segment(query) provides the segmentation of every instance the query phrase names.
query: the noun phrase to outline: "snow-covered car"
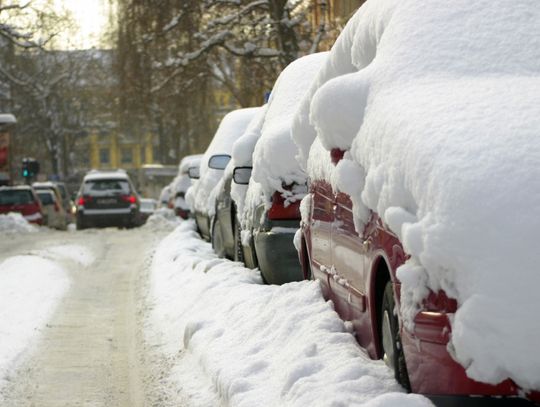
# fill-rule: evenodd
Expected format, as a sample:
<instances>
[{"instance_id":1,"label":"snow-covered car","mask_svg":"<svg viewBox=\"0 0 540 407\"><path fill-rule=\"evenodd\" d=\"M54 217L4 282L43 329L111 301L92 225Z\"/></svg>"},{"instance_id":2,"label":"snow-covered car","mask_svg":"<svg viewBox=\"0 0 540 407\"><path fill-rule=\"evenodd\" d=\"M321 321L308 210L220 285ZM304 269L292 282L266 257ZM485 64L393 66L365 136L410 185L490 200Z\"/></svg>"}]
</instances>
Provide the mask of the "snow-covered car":
<instances>
[{"instance_id":1,"label":"snow-covered car","mask_svg":"<svg viewBox=\"0 0 540 407\"><path fill-rule=\"evenodd\" d=\"M359 342L372 358L383 358L400 383L418 393L448 395L523 396L540 403L540 361L537 339L540 335L540 309L537 235L540 228L540 61L540 9L536 1L392 1L368 0L346 26L297 114L292 134L300 149L299 160L310 176L310 192L302 202L302 229L295 240L306 275L320 280L325 297L332 300L338 313L351 324Z\"/></svg>"},{"instance_id":2,"label":"snow-covered car","mask_svg":"<svg viewBox=\"0 0 540 407\"><path fill-rule=\"evenodd\" d=\"M189 170L199 166L203 154L198 154L196 155L189 155L184 157L179 164L179 171L177 176L171 184L171 195L173 198L173 206L176 215L184 219L188 218L190 214L189 206L184 198L187 191L192 184L192 182L189 176Z\"/></svg>"},{"instance_id":3,"label":"snow-covered car","mask_svg":"<svg viewBox=\"0 0 540 407\"><path fill-rule=\"evenodd\" d=\"M291 137L291 129L295 112L303 96L307 93L314 78L327 57L327 53L319 53L300 58L286 67L277 80L272 91L264 118L259 124L260 134L253 151L252 172L245 163L246 159L238 159L240 166L234 169L234 177L237 184L248 183L244 201L236 206L243 208L239 214L244 260L249 267L258 267L265 281L272 284L281 284L293 281L303 280L303 276L293 242L293 238L300 225L300 202L307 191L307 176L295 159L298 149ZM232 196L236 199L242 199L242 193L235 192ZM245 145L241 154L245 157L250 156Z\"/></svg>"},{"instance_id":4,"label":"snow-covered car","mask_svg":"<svg viewBox=\"0 0 540 407\"><path fill-rule=\"evenodd\" d=\"M71 213L71 206L69 199L66 194L66 202L64 199L62 192L66 193L65 186L61 187L56 183L50 182L36 182L31 185L41 199L40 193L45 191L50 191L54 196L52 211L50 207L44 209L48 216L50 213L51 218L47 220L47 226L63 230L67 230L67 225L71 222L72 218ZM50 199L44 196L43 198L48 202L47 206L51 205Z\"/></svg>"},{"instance_id":5,"label":"snow-covered car","mask_svg":"<svg viewBox=\"0 0 540 407\"><path fill-rule=\"evenodd\" d=\"M55 194L54 190L46 189L37 189L36 191L42 206L45 220L44 224L49 227L61 230L67 230L67 221L65 211L62 206L61 198Z\"/></svg>"},{"instance_id":6,"label":"snow-covered car","mask_svg":"<svg viewBox=\"0 0 540 407\"><path fill-rule=\"evenodd\" d=\"M225 257L237 261L244 261L244 255L241 240L241 229L239 216L242 212L248 183L251 176L252 160L252 155L256 142L260 136L260 131L266 111L267 106L263 105L253 117L244 134L233 144L232 157L225 170L224 175L216 187L217 192L216 196L214 224L212 230L212 244L215 251L220 257ZM232 182L235 172L239 183ZM252 262L248 262L250 267L254 268L257 266Z\"/></svg>"},{"instance_id":7,"label":"snow-covered car","mask_svg":"<svg viewBox=\"0 0 540 407\"><path fill-rule=\"evenodd\" d=\"M161 190L158 202L160 208L167 208L172 209L172 198L171 200L172 193L172 189L170 184L166 186Z\"/></svg>"},{"instance_id":8,"label":"snow-covered car","mask_svg":"<svg viewBox=\"0 0 540 407\"><path fill-rule=\"evenodd\" d=\"M39 225L43 225L44 219L43 209L40 201L34 190L29 186L13 186L15 187L2 186L0 189L0 214L7 214L11 212L19 213L30 223Z\"/></svg>"},{"instance_id":9,"label":"snow-covered car","mask_svg":"<svg viewBox=\"0 0 540 407\"><path fill-rule=\"evenodd\" d=\"M111 171L103 171L91 170L83 179L77 198L77 212L76 219L77 229L83 229L91 227L104 226L135 227L139 222L139 214L140 206L138 194L136 192L127 173L123 170Z\"/></svg>"},{"instance_id":10,"label":"snow-covered car","mask_svg":"<svg viewBox=\"0 0 540 407\"><path fill-rule=\"evenodd\" d=\"M204 239L210 240L211 230L211 221L213 220L215 208L215 198L217 190L213 193L214 189L219 182L230 160L233 143L242 135L253 116L257 112L259 108L247 108L235 110L229 113L223 118L211 142L201 160L199 171L199 178L188 191L187 198L195 217L199 232Z\"/></svg>"}]
</instances>

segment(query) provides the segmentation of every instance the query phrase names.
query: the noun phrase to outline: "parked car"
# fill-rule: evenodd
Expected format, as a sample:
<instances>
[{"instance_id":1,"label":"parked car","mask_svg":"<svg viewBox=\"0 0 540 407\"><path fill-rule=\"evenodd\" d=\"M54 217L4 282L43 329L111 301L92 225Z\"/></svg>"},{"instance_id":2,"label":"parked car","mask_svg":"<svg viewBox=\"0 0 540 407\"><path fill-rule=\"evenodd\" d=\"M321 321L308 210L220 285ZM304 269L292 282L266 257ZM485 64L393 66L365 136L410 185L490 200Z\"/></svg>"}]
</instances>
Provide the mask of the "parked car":
<instances>
[{"instance_id":1,"label":"parked car","mask_svg":"<svg viewBox=\"0 0 540 407\"><path fill-rule=\"evenodd\" d=\"M305 277L319 280L325 298L331 300L340 316L351 324L358 341L372 359L383 359L404 387L418 393L434 395L526 397L540 404L540 359L532 332L540 332L538 313L538 238L540 190L536 186L540 172L538 148L540 87L539 48L522 39L540 36L540 10L534 2L522 1L494 4L465 2L386 2L368 1L348 23L298 111L292 135L300 148L299 160L310 176L309 193L302 202L302 229L296 241Z\"/></svg>"},{"instance_id":2,"label":"parked car","mask_svg":"<svg viewBox=\"0 0 540 407\"><path fill-rule=\"evenodd\" d=\"M52 213L52 221L55 226L51 226L62 230L66 230L68 224L72 221L70 200L68 196L64 198L62 194L62 190L66 195L65 185L51 182L36 182L31 185L38 194L43 191L51 191L54 196L54 213ZM47 209L46 211L48 215L51 210ZM58 216L59 216L64 220L59 220ZM48 222L52 222L50 218Z\"/></svg>"},{"instance_id":3,"label":"parked car","mask_svg":"<svg viewBox=\"0 0 540 407\"><path fill-rule=\"evenodd\" d=\"M157 208L157 203L155 199L145 198L141 198L140 201L140 224L144 224L150 216L154 213Z\"/></svg>"},{"instance_id":4,"label":"parked car","mask_svg":"<svg viewBox=\"0 0 540 407\"><path fill-rule=\"evenodd\" d=\"M270 97L265 115L260 128L260 134L253 151L253 171L244 163L234 170L234 178L237 184L245 183L249 180L244 202L240 205L243 209L239 216L241 228L240 235L243 248L243 255L246 266L259 268L266 283L279 284L302 280L303 275L293 243L293 238L300 225L300 202L307 191L307 176L295 160L298 150L290 135L294 114L303 96L308 90L312 81L327 58L327 53L319 53L300 58L286 67L277 80Z\"/></svg>"},{"instance_id":5,"label":"parked car","mask_svg":"<svg viewBox=\"0 0 540 407\"><path fill-rule=\"evenodd\" d=\"M44 224L51 228L62 230L67 230L67 220L65 214L60 198L55 194L54 190L48 189L37 189L36 192L42 205L44 216Z\"/></svg>"},{"instance_id":6,"label":"parked car","mask_svg":"<svg viewBox=\"0 0 540 407\"><path fill-rule=\"evenodd\" d=\"M212 141L208 147L201 160L199 174L195 174L193 169L190 174L200 176L196 183L188 190L187 199L194 214L199 232L204 239L210 241L212 223L215 213L215 200L217 192L214 189L223 175L223 172L230 160L233 142L243 134L253 115L255 115L259 108L248 108L244 109L239 109L229 113L224 117Z\"/></svg>"},{"instance_id":7,"label":"parked car","mask_svg":"<svg viewBox=\"0 0 540 407\"><path fill-rule=\"evenodd\" d=\"M129 177L126 172L121 170L113 171L100 171L92 170L83 179L77 198L77 214L76 219L77 225L77 229L83 229L91 227L105 226L135 227L138 223L140 208L140 201L137 193Z\"/></svg>"},{"instance_id":8,"label":"parked car","mask_svg":"<svg viewBox=\"0 0 540 407\"><path fill-rule=\"evenodd\" d=\"M199 166L203 154L198 154L196 155L189 155L184 157L179 164L179 171L177 176L170 185L171 190L171 194L173 197L173 203L175 214L183 219L187 219L190 215L190 209L185 199L185 195L187 191L192 184L191 178L189 176L189 170Z\"/></svg>"},{"instance_id":9,"label":"parked car","mask_svg":"<svg viewBox=\"0 0 540 407\"><path fill-rule=\"evenodd\" d=\"M61 182L53 182L58 188L60 192L62 200L62 205L65 211L65 217L66 215L67 224L73 222L74 216L73 208L76 206L70 196L70 194L65 183Z\"/></svg>"},{"instance_id":10,"label":"parked car","mask_svg":"<svg viewBox=\"0 0 540 407\"><path fill-rule=\"evenodd\" d=\"M44 225L44 215L42 206L40 201L34 190L29 186L13 186L15 187L2 186L0 189L0 214L6 214L12 212L20 213L28 222L39 225Z\"/></svg>"},{"instance_id":11,"label":"parked car","mask_svg":"<svg viewBox=\"0 0 540 407\"><path fill-rule=\"evenodd\" d=\"M172 196L171 185L166 185L161 191L159 199L159 207L162 208L168 208L172 209Z\"/></svg>"}]
</instances>

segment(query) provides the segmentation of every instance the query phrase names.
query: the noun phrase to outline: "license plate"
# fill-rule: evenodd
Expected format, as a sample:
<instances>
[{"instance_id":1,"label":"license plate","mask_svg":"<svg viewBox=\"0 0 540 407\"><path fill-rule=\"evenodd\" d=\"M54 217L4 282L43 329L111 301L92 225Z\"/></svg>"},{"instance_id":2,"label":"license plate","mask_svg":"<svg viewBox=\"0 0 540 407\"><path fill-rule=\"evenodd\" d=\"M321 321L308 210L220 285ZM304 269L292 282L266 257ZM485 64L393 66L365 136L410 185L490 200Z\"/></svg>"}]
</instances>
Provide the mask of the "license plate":
<instances>
[{"instance_id":1,"label":"license plate","mask_svg":"<svg viewBox=\"0 0 540 407\"><path fill-rule=\"evenodd\" d=\"M107 199L99 199L98 198L97 203L101 205L115 204L117 202L116 199L112 198L111 198Z\"/></svg>"}]
</instances>

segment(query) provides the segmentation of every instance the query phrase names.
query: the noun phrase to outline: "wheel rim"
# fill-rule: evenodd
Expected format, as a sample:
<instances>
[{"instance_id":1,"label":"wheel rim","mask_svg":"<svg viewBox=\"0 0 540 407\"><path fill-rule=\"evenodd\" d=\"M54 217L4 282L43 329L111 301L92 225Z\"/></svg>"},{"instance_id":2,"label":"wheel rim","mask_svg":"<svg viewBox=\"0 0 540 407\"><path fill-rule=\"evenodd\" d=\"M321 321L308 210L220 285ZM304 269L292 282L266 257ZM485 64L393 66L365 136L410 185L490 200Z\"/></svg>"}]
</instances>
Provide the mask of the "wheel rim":
<instances>
[{"instance_id":1,"label":"wheel rim","mask_svg":"<svg viewBox=\"0 0 540 407\"><path fill-rule=\"evenodd\" d=\"M382 333L382 343L384 352L383 359L386 365L391 368L395 370L395 363L394 340L392 334L392 329L391 325L390 316L386 309L383 316Z\"/></svg>"}]
</instances>

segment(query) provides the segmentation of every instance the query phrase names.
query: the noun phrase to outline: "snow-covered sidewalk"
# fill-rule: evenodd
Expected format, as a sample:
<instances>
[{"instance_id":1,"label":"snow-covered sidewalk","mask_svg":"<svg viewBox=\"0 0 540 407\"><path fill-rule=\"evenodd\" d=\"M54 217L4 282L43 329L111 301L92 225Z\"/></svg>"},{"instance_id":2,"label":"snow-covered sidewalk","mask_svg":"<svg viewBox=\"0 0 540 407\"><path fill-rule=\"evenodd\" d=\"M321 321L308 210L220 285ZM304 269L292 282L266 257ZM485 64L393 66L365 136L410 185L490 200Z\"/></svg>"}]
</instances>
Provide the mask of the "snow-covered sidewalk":
<instances>
[{"instance_id":1,"label":"snow-covered sidewalk","mask_svg":"<svg viewBox=\"0 0 540 407\"><path fill-rule=\"evenodd\" d=\"M67 272L62 263L71 262L78 266L89 266L94 260L92 253L84 247L76 245L63 245L8 258L0 264L0 389L2 388L10 372L16 367L39 336L55 310L60 301L69 289L70 281Z\"/></svg>"},{"instance_id":2,"label":"snow-covered sidewalk","mask_svg":"<svg viewBox=\"0 0 540 407\"><path fill-rule=\"evenodd\" d=\"M332 304L323 300L318 283L313 281L274 286L263 285L258 272L244 268L241 264L217 258L210 245L199 238L192 221L186 221L162 241L155 253L151 268L151 284L147 299L151 310L146 325L146 339L150 345L158 349L172 363L164 378L173 394L178 394L179 400L190 400L190 406L361 406L432 406L431 402L422 396L405 394L383 362L371 360L357 344L333 309Z\"/></svg>"}]
</instances>

